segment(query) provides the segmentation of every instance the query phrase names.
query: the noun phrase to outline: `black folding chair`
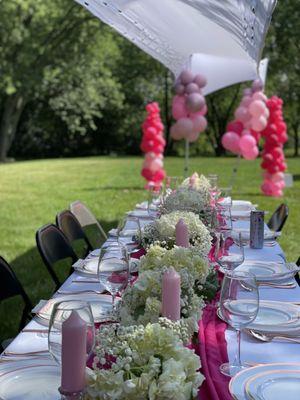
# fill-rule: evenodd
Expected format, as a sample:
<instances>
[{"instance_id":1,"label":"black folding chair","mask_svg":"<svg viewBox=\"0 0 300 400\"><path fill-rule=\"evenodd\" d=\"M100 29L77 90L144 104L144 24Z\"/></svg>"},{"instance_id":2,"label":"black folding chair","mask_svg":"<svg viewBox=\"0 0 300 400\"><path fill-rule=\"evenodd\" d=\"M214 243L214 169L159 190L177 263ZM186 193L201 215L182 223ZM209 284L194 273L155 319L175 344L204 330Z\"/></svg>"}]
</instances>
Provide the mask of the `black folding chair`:
<instances>
[{"instance_id":1,"label":"black folding chair","mask_svg":"<svg viewBox=\"0 0 300 400\"><path fill-rule=\"evenodd\" d=\"M275 210L275 211L268 222L267 225L270 229L276 232L280 232L283 228L287 220L289 213L289 209L287 205L283 203Z\"/></svg>"},{"instance_id":2,"label":"black folding chair","mask_svg":"<svg viewBox=\"0 0 300 400\"><path fill-rule=\"evenodd\" d=\"M19 325L19 330L23 329L27 321L32 318L31 311L33 307L31 302L29 298L18 279L9 264L5 260L5 259L0 256L0 301L13 297L17 296L21 296L23 301L24 305Z\"/></svg>"},{"instance_id":3,"label":"black folding chair","mask_svg":"<svg viewBox=\"0 0 300 400\"><path fill-rule=\"evenodd\" d=\"M80 250L80 256L83 257L87 256L93 249L93 248L89 240L85 234L79 222L75 216L72 212L68 210L64 210L56 215L56 223L59 228L65 235L71 244L76 253L76 249L74 249L75 241L83 243Z\"/></svg>"},{"instance_id":4,"label":"black folding chair","mask_svg":"<svg viewBox=\"0 0 300 400\"><path fill-rule=\"evenodd\" d=\"M72 264L76 262L78 258L71 246L68 240L61 230L57 226L53 224L47 224L40 228L36 233L36 241L38 249L46 267L52 278L56 286L56 291L61 285L61 283L53 267L56 262L69 258L71 259ZM69 271L72 272L72 269Z\"/></svg>"}]
</instances>

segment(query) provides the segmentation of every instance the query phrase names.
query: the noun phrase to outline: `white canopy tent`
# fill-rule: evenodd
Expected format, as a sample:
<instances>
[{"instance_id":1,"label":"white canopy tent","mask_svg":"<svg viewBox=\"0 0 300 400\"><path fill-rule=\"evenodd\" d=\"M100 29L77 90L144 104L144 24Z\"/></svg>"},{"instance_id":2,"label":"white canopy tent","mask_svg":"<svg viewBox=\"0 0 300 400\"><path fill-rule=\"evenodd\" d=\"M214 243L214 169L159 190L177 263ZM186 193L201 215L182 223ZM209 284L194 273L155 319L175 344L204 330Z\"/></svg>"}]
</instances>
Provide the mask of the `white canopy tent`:
<instances>
[{"instance_id":1,"label":"white canopy tent","mask_svg":"<svg viewBox=\"0 0 300 400\"><path fill-rule=\"evenodd\" d=\"M80 4L150 55L161 62L177 76L184 67L188 67L195 73L202 73L207 77L208 83L205 89L205 95L221 88L240 82L256 79L259 75L259 64L266 35L274 8L277 0L105 0L75 0Z\"/></svg>"}]
</instances>

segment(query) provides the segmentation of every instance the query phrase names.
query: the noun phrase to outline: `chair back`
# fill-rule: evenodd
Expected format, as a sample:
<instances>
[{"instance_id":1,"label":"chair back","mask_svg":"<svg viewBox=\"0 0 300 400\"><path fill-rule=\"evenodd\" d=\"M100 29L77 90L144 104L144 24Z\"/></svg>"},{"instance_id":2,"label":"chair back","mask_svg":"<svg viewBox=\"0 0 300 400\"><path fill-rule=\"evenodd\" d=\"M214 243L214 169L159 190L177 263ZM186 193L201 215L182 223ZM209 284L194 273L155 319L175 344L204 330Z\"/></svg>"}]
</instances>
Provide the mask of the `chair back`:
<instances>
[{"instance_id":1,"label":"chair back","mask_svg":"<svg viewBox=\"0 0 300 400\"><path fill-rule=\"evenodd\" d=\"M31 318L30 312L33 307L31 302L29 298L18 279L10 266L5 259L0 256L0 301L13 297L18 295L22 297L24 303L24 307L23 312L20 323L19 329L23 328L27 319Z\"/></svg>"},{"instance_id":2,"label":"chair back","mask_svg":"<svg viewBox=\"0 0 300 400\"><path fill-rule=\"evenodd\" d=\"M71 258L72 264L76 262L78 258L72 248L67 238L63 233L56 225L52 224L47 224L40 228L36 233L36 241L38 249L43 260L52 278L56 285L57 290L61 284L53 268L54 263L67 258Z\"/></svg>"},{"instance_id":3,"label":"chair back","mask_svg":"<svg viewBox=\"0 0 300 400\"><path fill-rule=\"evenodd\" d=\"M84 241L86 246L85 253L86 256L93 248L89 240L85 234L80 224L75 216L70 210L65 210L57 214L56 219L56 223L59 228L65 235L71 244L76 241L80 240Z\"/></svg>"},{"instance_id":4,"label":"chair back","mask_svg":"<svg viewBox=\"0 0 300 400\"><path fill-rule=\"evenodd\" d=\"M83 203L81 201L77 200L70 204L70 210L76 217L80 224L82 228L93 225L97 228L98 233L99 237L101 240L103 242L107 240L107 236L104 230L101 225L97 219L87 206Z\"/></svg>"},{"instance_id":5,"label":"chair back","mask_svg":"<svg viewBox=\"0 0 300 400\"><path fill-rule=\"evenodd\" d=\"M267 224L268 227L272 230L278 232L280 232L283 228L287 220L289 212L289 208L286 204L282 203L278 207L273 214Z\"/></svg>"}]
</instances>

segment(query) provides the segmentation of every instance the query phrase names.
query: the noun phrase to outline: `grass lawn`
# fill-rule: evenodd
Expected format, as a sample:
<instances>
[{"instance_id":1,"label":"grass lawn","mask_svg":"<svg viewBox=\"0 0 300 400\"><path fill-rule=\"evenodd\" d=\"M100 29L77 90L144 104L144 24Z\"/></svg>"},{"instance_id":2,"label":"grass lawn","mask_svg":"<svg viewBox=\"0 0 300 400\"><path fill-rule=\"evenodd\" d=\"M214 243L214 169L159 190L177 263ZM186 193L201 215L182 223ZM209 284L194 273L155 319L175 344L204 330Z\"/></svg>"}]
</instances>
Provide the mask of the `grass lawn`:
<instances>
[{"instance_id":1,"label":"grass lawn","mask_svg":"<svg viewBox=\"0 0 300 400\"><path fill-rule=\"evenodd\" d=\"M146 194L143 188L144 182L140 175L142 157L131 158L94 157L92 158L63 159L22 162L0 165L0 194L1 198L0 219L0 254L10 262L34 304L40 299L46 299L50 297L54 287L35 247L35 231L43 224L54 221L57 212L68 207L69 203L77 199L84 201L101 221L106 229L116 226L118 219L128 210L133 208L135 204L145 198ZM300 161L296 159L288 159L289 170L295 177L294 187L286 190L284 200L290 206L290 215L280 242L290 261L296 260L300 254L298 229L300 222ZM260 192L261 176L260 161L246 161L242 160L233 193L234 198L250 200L261 208L272 212L282 200L264 197ZM189 172L215 173L219 175L222 187L227 185L235 162L233 158L204 158L200 157L191 159ZM16 334L18 318L14 318L21 308L20 301L9 300L0 304L0 341ZM183 159L175 158L168 158L165 164L169 176L182 175Z\"/></svg>"}]
</instances>

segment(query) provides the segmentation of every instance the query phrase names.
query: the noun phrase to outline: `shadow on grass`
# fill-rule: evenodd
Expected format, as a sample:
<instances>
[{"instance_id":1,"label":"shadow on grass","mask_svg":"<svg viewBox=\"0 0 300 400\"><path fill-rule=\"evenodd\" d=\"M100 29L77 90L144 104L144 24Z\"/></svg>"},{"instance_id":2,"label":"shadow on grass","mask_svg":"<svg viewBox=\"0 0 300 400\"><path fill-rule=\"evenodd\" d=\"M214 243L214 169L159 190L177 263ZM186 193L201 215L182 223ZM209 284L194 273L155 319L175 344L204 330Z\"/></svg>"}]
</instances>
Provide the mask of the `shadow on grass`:
<instances>
[{"instance_id":1,"label":"shadow on grass","mask_svg":"<svg viewBox=\"0 0 300 400\"><path fill-rule=\"evenodd\" d=\"M51 298L55 288L54 283L47 269L44 264L36 247L33 247L28 250L16 258L10 263L14 271L29 297L33 305L37 304L40 299L47 299ZM14 337L17 333L23 307L23 303L20 296L18 296L5 300L0 303L0 344L5 338ZM60 281L64 282L68 276L70 269L70 264L69 260L64 260L54 267ZM106 232L117 226L118 221L115 220L111 221L101 221L102 226Z\"/></svg>"},{"instance_id":2,"label":"shadow on grass","mask_svg":"<svg viewBox=\"0 0 300 400\"><path fill-rule=\"evenodd\" d=\"M295 181L299 181L300 179L300 174L296 174L294 175L293 176L293 180Z\"/></svg>"}]
</instances>

